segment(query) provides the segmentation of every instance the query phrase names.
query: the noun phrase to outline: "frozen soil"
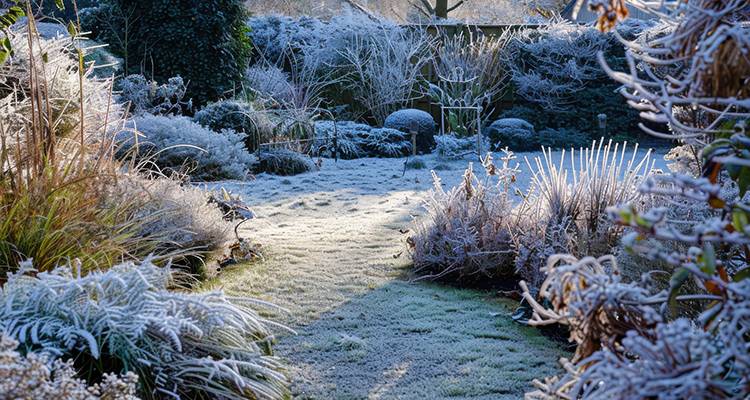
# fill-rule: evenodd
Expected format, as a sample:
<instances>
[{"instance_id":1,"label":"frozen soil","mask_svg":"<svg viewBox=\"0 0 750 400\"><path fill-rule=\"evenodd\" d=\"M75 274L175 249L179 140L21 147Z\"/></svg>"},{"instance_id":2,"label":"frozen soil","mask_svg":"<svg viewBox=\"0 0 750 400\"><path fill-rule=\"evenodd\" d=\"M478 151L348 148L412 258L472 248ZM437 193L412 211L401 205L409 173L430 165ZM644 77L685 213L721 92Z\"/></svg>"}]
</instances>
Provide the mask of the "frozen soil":
<instances>
[{"instance_id":1,"label":"frozen soil","mask_svg":"<svg viewBox=\"0 0 750 400\"><path fill-rule=\"evenodd\" d=\"M557 359L567 353L565 346L511 320L510 315L517 304L488 292L454 288L435 284L410 282L404 240L412 217L421 213L421 201L432 186L431 169L435 169L446 188L458 183L469 160L441 161L429 156L424 158L426 169L404 171L404 159L324 160L321 171L290 177L262 175L249 182L221 182L222 187L242 195L258 216L243 227L242 235L263 244L265 260L226 271L210 286L220 287L230 293L264 299L285 308L287 312L268 310L268 316L296 330L296 335L280 332L276 352L289 363L295 399L519 399L531 386L531 380L558 372ZM522 187L528 179L528 171L519 178Z\"/></svg>"}]
</instances>

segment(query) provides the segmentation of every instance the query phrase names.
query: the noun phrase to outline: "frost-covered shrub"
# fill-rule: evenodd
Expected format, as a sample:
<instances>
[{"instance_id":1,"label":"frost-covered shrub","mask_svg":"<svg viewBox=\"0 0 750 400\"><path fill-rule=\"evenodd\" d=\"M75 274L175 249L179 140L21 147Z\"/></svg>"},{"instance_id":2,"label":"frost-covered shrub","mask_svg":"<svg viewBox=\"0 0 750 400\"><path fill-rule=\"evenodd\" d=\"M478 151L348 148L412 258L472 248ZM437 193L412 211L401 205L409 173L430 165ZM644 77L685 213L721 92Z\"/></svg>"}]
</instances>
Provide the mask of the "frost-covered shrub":
<instances>
[{"instance_id":1,"label":"frost-covered shrub","mask_svg":"<svg viewBox=\"0 0 750 400\"><path fill-rule=\"evenodd\" d=\"M358 104L378 125L382 125L391 113L409 106L415 100L420 97L419 84L423 81L422 70L431 58L430 51L432 39L425 31L405 28L383 21L375 22L365 17L359 17L354 21L343 21L350 27L344 36L336 39L344 44L338 52L339 57L338 66L345 87ZM334 24L338 22L335 18L328 26L337 29ZM313 57L319 53L310 52L309 57ZM342 43L335 43L336 47Z\"/></svg>"},{"instance_id":2,"label":"frost-covered shrub","mask_svg":"<svg viewBox=\"0 0 750 400\"><path fill-rule=\"evenodd\" d=\"M420 110L412 109L405 109L394 112L385 119L384 127L399 130L409 135L413 129L417 132L417 151L425 153L432 151L435 145L434 136L436 134L437 126L432 116L428 113Z\"/></svg>"},{"instance_id":3,"label":"frost-covered shrub","mask_svg":"<svg viewBox=\"0 0 750 400\"><path fill-rule=\"evenodd\" d=\"M639 131L638 124L640 120L638 112L628 107L625 99L618 93L619 85L608 77L597 61L597 52L601 50L608 63L618 66L625 65L625 55L622 47L613 34L602 34L589 25L578 25L562 21L557 21L542 27L522 30L509 47L512 56L510 64L517 100L512 107L501 114L501 118L521 118L530 122L539 130L546 128L565 128L587 133L591 139L601 136L603 132L599 129L597 115L606 114L608 118L606 135L636 135ZM628 39L634 39L637 29L630 29L620 32Z\"/></svg>"},{"instance_id":4,"label":"frost-covered shrub","mask_svg":"<svg viewBox=\"0 0 750 400\"><path fill-rule=\"evenodd\" d=\"M503 118L493 122L485 131L493 149L499 149L507 147L515 151L520 151L539 150L538 144L535 140L536 132L533 125L524 120L516 118Z\"/></svg>"},{"instance_id":5,"label":"frost-covered shrub","mask_svg":"<svg viewBox=\"0 0 750 400\"><path fill-rule=\"evenodd\" d=\"M411 144L406 134L398 130L386 128L374 128L369 125L348 121L335 122L335 131L333 121L317 121L315 125L315 153L330 157L334 156L334 135L336 139L336 144L340 158L351 159L361 157L399 157L407 155L411 149Z\"/></svg>"},{"instance_id":6,"label":"frost-covered shrub","mask_svg":"<svg viewBox=\"0 0 750 400\"><path fill-rule=\"evenodd\" d=\"M82 376L96 376L106 373L133 372L138 375L141 390L139 395L149 400L166 397L235 399L248 398L282 399L288 397L287 381L279 361L271 355L271 323L260 317L250 305L259 304L247 299L233 302L221 292L187 293L167 290L173 282L171 269L156 267L147 261L138 265L129 263L113 266L106 272L96 272L80 277L74 267L65 266L50 272L34 273L30 262L24 265L23 271L9 276L0 293L0 329L29 348L60 358L74 358Z\"/></svg>"},{"instance_id":7,"label":"frost-covered shrub","mask_svg":"<svg viewBox=\"0 0 750 400\"><path fill-rule=\"evenodd\" d=\"M571 340L579 346L572 361L560 360L566 370L564 375L533 382L539 390L525 395L530 400L621 398L643 399L662 398L698 398L741 399L749 395L750 355L746 334L750 321L747 311L750 306L750 280L726 284L728 298L693 321L683 318L667 321L664 308L658 305L702 298L712 300L711 295L670 295L669 290L654 290L648 281L625 283L620 281L614 257L576 259L569 256L559 256L551 259L546 270L547 278L539 294L552 305L547 309L534 299L525 287L524 298L533 306L535 313L530 323L535 326L561 322L571 328ZM698 327L702 321L706 329Z\"/></svg>"},{"instance_id":8,"label":"frost-covered shrub","mask_svg":"<svg viewBox=\"0 0 750 400\"><path fill-rule=\"evenodd\" d=\"M458 137L453 134L447 134L445 135L435 135L434 138L436 143L435 152L439 157L446 159L457 159L469 154L476 154L477 150L477 136L467 137ZM481 144L483 150L489 150L490 148L486 140L483 136Z\"/></svg>"},{"instance_id":9,"label":"frost-covered shrub","mask_svg":"<svg viewBox=\"0 0 750 400\"><path fill-rule=\"evenodd\" d=\"M406 138L407 134L399 130L387 128L373 128L361 138L360 145L365 152L371 156L380 157L399 157L407 155L411 149L411 142Z\"/></svg>"},{"instance_id":10,"label":"frost-covered shrub","mask_svg":"<svg viewBox=\"0 0 750 400\"><path fill-rule=\"evenodd\" d=\"M280 15L264 15L250 17L246 23L250 29L248 34L252 40L255 52L262 58L273 64L277 64L284 61L285 54L289 52L297 52L302 48L308 46L315 46L320 44L321 38L318 34L324 23L316 18L304 16L297 18Z\"/></svg>"},{"instance_id":11,"label":"frost-covered shrub","mask_svg":"<svg viewBox=\"0 0 750 400\"><path fill-rule=\"evenodd\" d=\"M73 367L72 359L65 362L58 359L50 361L48 355L29 352L22 356L18 348L19 342L3 334L0 341L0 393L3 399L50 399L57 398L67 400L97 400L101 399L122 400L137 400L136 391L137 375L129 372L122 377L111 374L104 374L101 382L90 386L84 381L76 377L76 372Z\"/></svg>"},{"instance_id":12,"label":"frost-covered shrub","mask_svg":"<svg viewBox=\"0 0 750 400\"><path fill-rule=\"evenodd\" d=\"M232 233L233 225L225 220L222 212L216 205L210 203L211 194L199 188L169 178L147 179L136 176L126 175L119 178L117 194L112 201L125 197L134 197L139 199L138 208L133 217L143 222L138 228L137 235L143 237L159 236L160 240L157 248L152 250L155 254L172 256L174 264L188 269L191 274L198 278L206 277L204 266L206 260L209 256L225 247L233 237Z\"/></svg>"},{"instance_id":13,"label":"frost-covered shrub","mask_svg":"<svg viewBox=\"0 0 750 400\"><path fill-rule=\"evenodd\" d=\"M493 114L493 104L505 94L509 81L510 72L507 64L509 59L506 48L513 38L514 32L510 29L497 36L485 35L481 33L465 35L463 31L453 35L442 32L437 27L442 37L436 42L435 55L432 60L438 80L430 86L430 96L434 102L443 106L456 107L482 107L479 118L482 122ZM477 116L475 110L447 110L447 119L454 130L463 129L468 132L463 135L476 133Z\"/></svg>"},{"instance_id":14,"label":"frost-covered shrub","mask_svg":"<svg viewBox=\"0 0 750 400\"><path fill-rule=\"evenodd\" d=\"M465 171L463 183L446 193L438 176L433 172L434 188L425 202L427 214L414 222L411 236L406 240L414 265L414 272L422 279L450 281L471 284L484 282L488 279L499 279L514 275L514 252L511 238L513 226L512 205L509 198L509 186L517 171L511 164L514 156L507 152L500 167L495 166L489 154L483 163L488 176L482 181L475 175L471 166Z\"/></svg>"},{"instance_id":15,"label":"frost-covered shrub","mask_svg":"<svg viewBox=\"0 0 750 400\"><path fill-rule=\"evenodd\" d=\"M318 170L318 166L309 156L287 149L273 149L269 150L263 150L258 153L258 163L254 170L257 173L267 173L275 175L287 176L300 174Z\"/></svg>"},{"instance_id":16,"label":"frost-covered shrub","mask_svg":"<svg viewBox=\"0 0 750 400\"><path fill-rule=\"evenodd\" d=\"M518 151L537 151L542 148L561 149L565 149L585 147L591 144L592 141L588 135L572 129L559 128L559 129L546 128L539 131L535 130L533 125L524 120L517 118L503 118L492 123L485 131L488 139L491 144L491 148L498 149L506 147Z\"/></svg>"},{"instance_id":17,"label":"frost-covered shrub","mask_svg":"<svg viewBox=\"0 0 750 400\"><path fill-rule=\"evenodd\" d=\"M510 64L512 72L512 78L516 88L516 94L531 102L536 102L553 111L558 111L567 104L571 103L575 97L589 82L605 78L606 74L597 63L596 56L598 52L606 50L614 44L614 38L602 34L591 26L581 26L561 20L538 28L522 30L512 44L511 48L515 62Z\"/></svg>"},{"instance_id":18,"label":"frost-covered shrub","mask_svg":"<svg viewBox=\"0 0 750 400\"><path fill-rule=\"evenodd\" d=\"M275 65L256 65L247 68L245 75L247 87L264 100L272 100L280 104L292 104L297 96L298 89L291 80L290 76L280 68Z\"/></svg>"},{"instance_id":19,"label":"frost-covered shrub","mask_svg":"<svg viewBox=\"0 0 750 400\"><path fill-rule=\"evenodd\" d=\"M139 159L148 159L160 169L179 172L187 169L195 180L245 179L256 161L255 157L245 150L244 135L226 130L220 133L209 130L194 122L190 118L178 116L174 117L146 115L133 119L131 129L118 133L122 154L131 155Z\"/></svg>"},{"instance_id":20,"label":"frost-covered shrub","mask_svg":"<svg viewBox=\"0 0 750 400\"><path fill-rule=\"evenodd\" d=\"M182 78L178 76L169 78L167 82L161 85L154 81L150 81L142 75L133 74L116 81L120 93L117 100L121 103L127 103L129 111L136 115L148 114L159 115L180 115L192 112L192 103L185 99L187 88Z\"/></svg>"},{"instance_id":21,"label":"frost-covered shrub","mask_svg":"<svg viewBox=\"0 0 750 400\"><path fill-rule=\"evenodd\" d=\"M195 114L194 120L201 125L215 132L221 132L225 130L229 130L246 135L245 140L245 146L248 151L253 152L257 149L259 144L266 142L272 133L273 129L273 124L266 113L256 109L252 104L243 102L228 100L210 104Z\"/></svg>"}]
</instances>

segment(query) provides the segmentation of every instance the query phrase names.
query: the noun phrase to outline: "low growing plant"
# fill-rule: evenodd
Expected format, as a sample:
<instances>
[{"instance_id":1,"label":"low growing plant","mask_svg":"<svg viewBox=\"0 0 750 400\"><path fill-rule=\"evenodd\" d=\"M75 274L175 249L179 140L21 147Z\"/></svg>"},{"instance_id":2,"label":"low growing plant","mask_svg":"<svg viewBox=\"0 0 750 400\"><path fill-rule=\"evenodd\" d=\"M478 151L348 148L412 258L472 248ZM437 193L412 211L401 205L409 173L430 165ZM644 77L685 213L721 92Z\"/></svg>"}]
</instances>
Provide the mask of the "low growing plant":
<instances>
[{"instance_id":1,"label":"low growing plant","mask_svg":"<svg viewBox=\"0 0 750 400\"><path fill-rule=\"evenodd\" d=\"M0 292L0 329L29 348L44 352L59 358L74 358L81 377L95 381L104 374L132 372L139 376L139 396L145 399L157 399L166 397L228 399L283 399L288 397L288 382L281 363L271 355L272 338L269 328L275 325L260 317L252 307L264 303L246 299L230 299L221 292L199 293L183 293L167 290L173 283L171 269L157 267L147 261L140 264L127 263L81 276L80 265L64 266L50 272L36 272L28 261L18 273L11 274Z\"/></svg>"},{"instance_id":2,"label":"low growing plant","mask_svg":"<svg viewBox=\"0 0 750 400\"><path fill-rule=\"evenodd\" d=\"M257 159L245 150L245 135L227 129L219 133L203 127L189 118L180 116L170 117L164 116L144 115L133 120L127 128L118 134L120 157L133 157L137 160L146 160L165 172L188 172L194 180L246 179Z\"/></svg>"}]
</instances>

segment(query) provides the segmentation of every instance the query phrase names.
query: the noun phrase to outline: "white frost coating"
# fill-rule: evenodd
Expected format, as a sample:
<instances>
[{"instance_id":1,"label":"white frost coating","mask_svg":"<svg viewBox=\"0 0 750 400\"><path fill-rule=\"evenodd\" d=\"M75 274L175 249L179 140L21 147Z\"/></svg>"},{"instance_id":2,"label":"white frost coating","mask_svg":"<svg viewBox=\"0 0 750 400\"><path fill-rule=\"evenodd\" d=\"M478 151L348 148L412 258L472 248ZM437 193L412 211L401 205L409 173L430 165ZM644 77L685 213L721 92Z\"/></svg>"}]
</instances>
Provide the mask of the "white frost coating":
<instances>
[{"instance_id":1,"label":"white frost coating","mask_svg":"<svg viewBox=\"0 0 750 400\"><path fill-rule=\"evenodd\" d=\"M591 26L581 26L565 21L555 21L542 28L528 29L521 31L517 39L510 48L514 62L508 64L512 72L512 79L516 87L516 93L527 101L537 103L552 111L560 109L575 100L576 94L584 89L591 81L606 77L596 59L597 53L608 49L614 42L612 35L603 35Z\"/></svg>"},{"instance_id":2,"label":"white frost coating","mask_svg":"<svg viewBox=\"0 0 750 400\"><path fill-rule=\"evenodd\" d=\"M516 118L504 118L495 121L490 125L498 129L503 128L510 128L526 130L533 131L535 127L530 123L522 119Z\"/></svg>"},{"instance_id":3,"label":"white frost coating","mask_svg":"<svg viewBox=\"0 0 750 400\"><path fill-rule=\"evenodd\" d=\"M123 146L123 151L132 150L136 142L138 146L138 155L143 157L154 156L153 161L161 168L180 171L186 167L193 168L190 175L197 180L234 179L245 179L256 158L245 150L244 135L227 130L217 133L205 128L186 117L173 117L146 115L133 120L128 129L119 133L118 138Z\"/></svg>"},{"instance_id":4,"label":"white frost coating","mask_svg":"<svg viewBox=\"0 0 750 400\"><path fill-rule=\"evenodd\" d=\"M418 134L434 134L436 129L436 124L432 116L427 112L415 109L405 109L394 112L386 118L384 126L387 128L396 129L408 133L415 127L416 127Z\"/></svg>"},{"instance_id":5,"label":"white frost coating","mask_svg":"<svg viewBox=\"0 0 750 400\"><path fill-rule=\"evenodd\" d=\"M340 157L349 159L363 157L397 157L405 155L411 148L411 144L404 133L398 130L386 128L374 128L368 125L349 121L336 122L337 144ZM334 121L320 121L315 123L315 144L316 152L329 157L333 156Z\"/></svg>"},{"instance_id":6,"label":"white frost coating","mask_svg":"<svg viewBox=\"0 0 750 400\"><path fill-rule=\"evenodd\" d=\"M119 359L125 366L138 373L141 383L161 393L176 393L183 398L244 398L249 394L254 398L283 399L287 393L287 380L280 370L280 363L265 350L262 341L270 335L270 323L262 318L249 306L231 302L222 292L186 293L167 290L173 283L170 269L158 267L146 261L139 265L131 263L116 265L105 271L93 271L82 277L72 266L63 266L51 272L35 273L28 271L10 274L0 294L0 330L21 342L36 346L51 354L88 354L90 358L102 353Z\"/></svg>"}]
</instances>

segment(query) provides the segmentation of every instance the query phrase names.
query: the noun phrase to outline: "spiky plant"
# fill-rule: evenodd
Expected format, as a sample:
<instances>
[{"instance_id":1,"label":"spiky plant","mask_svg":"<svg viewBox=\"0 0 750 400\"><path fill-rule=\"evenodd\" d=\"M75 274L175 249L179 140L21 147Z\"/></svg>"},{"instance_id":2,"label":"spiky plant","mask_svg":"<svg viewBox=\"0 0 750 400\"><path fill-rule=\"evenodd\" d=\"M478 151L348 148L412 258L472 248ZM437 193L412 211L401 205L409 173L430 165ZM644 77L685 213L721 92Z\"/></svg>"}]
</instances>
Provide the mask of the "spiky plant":
<instances>
[{"instance_id":1,"label":"spiky plant","mask_svg":"<svg viewBox=\"0 0 750 400\"><path fill-rule=\"evenodd\" d=\"M558 162L554 160L551 151L545 149L542 156L526 162L529 169L533 172L530 191L525 200L516 210L518 214L528 216L522 219L524 227L515 237L515 245L521 255L517 259L517 268L522 277L536 289L544 278L540 270L547 258L557 253L587 254L592 253L608 254L620 237L623 230L606 223L607 207L631 201L639 197L638 184L651 174L653 166L649 151L642 155L638 154L638 145L629 153L626 144L615 143L611 141L594 141L590 147L562 153Z\"/></svg>"},{"instance_id":2,"label":"spiky plant","mask_svg":"<svg viewBox=\"0 0 750 400\"><path fill-rule=\"evenodd\" d=\"M93 272L81 277L80 265L64 266L49 272L35 272L30 262L24 264L22 270L11 275L0 293L0 329L27 346L56 356L73 358L82 377L93 381L104 373L130 371L138 373L142 398L239 399L281 399L287 396L287 381L280 362L271 355L272 336L269 329L274 324L261 318L252 307L262 303L245 299L232 299L220 292L200 293L183 293L166 290L172 283L172 273L169 268L160 268L147 261L140 264L129 263L117 265L103 272Z\"/></svg>"}]
</instances>

